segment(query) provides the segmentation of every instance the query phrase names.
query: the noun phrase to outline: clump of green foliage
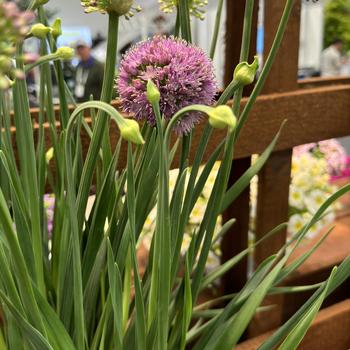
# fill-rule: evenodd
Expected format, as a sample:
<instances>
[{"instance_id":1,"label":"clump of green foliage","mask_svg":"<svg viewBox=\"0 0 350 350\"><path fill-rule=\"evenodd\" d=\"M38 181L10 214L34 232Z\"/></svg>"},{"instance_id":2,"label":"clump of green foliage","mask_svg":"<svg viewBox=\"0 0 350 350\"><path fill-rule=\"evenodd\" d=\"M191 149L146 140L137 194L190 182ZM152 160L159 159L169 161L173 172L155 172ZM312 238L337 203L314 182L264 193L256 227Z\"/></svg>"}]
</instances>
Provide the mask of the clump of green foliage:
<instances>
[{"instance_id":1,"label":"clump of green foliage","mask_svg":"<svg viewBox=\"0 0 350 350\"><path fill-rule=\"evenodd\" d=\"M324 44L326 48L332 43L334 39L339 38L344 42L344 49L349 52L350 48L350 0L331 0L325 7L324 35Z\"/></svg>"}]
</instances>

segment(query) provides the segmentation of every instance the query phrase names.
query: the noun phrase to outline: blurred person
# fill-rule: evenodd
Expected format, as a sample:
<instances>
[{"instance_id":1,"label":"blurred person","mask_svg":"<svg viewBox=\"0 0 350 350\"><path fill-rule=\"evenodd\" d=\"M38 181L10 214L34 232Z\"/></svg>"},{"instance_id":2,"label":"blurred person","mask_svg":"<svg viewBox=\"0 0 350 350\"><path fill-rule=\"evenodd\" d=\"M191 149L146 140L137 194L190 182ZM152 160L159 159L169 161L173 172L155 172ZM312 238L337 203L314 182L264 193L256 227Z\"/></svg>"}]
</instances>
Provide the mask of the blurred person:
<instances>
[{"instance_id":1,"label":"blurred person","mask_svg":"<svg viewBox=\"0 0 350 350\"><path fill-rule=\"evenodd\" d=\"M99 99L101 92L103 80L104 67L102 63L97 60L91 53L91 46L84 41L78 41L76 44L76 52L80 60L77 66L75 73L75 81L74 94L77 102L89 101L91 94L94 99Z\"/></svg>"},{"instance_id":2,"label":"blurred person","mask_svg":"<svg viewBox=\"0 0 350 350\"><path fill-rule=\"evenodd\" d=\"M343 43L341 39L335 39L330 46L323 51L321 57L321 76L325 77L338 76L341 74L342 62L342 54Z\"/></svg>"}]
</instances>

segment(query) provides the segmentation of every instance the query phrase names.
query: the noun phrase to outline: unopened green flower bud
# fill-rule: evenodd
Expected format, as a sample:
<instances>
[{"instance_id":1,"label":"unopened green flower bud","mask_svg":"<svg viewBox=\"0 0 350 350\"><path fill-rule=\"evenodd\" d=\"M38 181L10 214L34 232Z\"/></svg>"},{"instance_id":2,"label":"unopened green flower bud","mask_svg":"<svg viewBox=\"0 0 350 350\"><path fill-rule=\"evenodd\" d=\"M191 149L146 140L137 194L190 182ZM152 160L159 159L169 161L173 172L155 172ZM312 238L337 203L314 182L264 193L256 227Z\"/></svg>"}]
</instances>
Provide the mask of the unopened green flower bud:
<instances>
[{"instance_id":1,"label":"unopened green flower bud","mask_svg":"<svg viewBox=\"0 0 350 350\"><path fill-rule=\"evenodd\" d=\"M0 75L0 90L2 90L6 89L10 87L10 82L5 76L1 75Z\"/></svg>"},{"instance_id":2,"label":"unopened green flower bud","mask_svg":"<svg viewBox=\"0 0 350 350\"><path fill-rule=\"evenodd\" d=\"M0 71L6 72L10 70L12 66L12 62L10 58L4 55L0 55Z\"/></svg>"},{"instance_id":3,"label":"unopened green flower bud","mask_svg":"<svg viewBox=\"0 0 350 350\"><path fill-rule=\"evenodd\" d=\"M122 125L119 125L120 132L123 139L133 142L135 144L144 144L144 140L140 131L139 125L135 120L129 119L124 119Z\"/></svg>"},{"instance_id":4,"label":"unopened green flower bud","mask_svg":"<svg viewBox=\"0 0 350 350\"><path fill-rule=\"evenodd\" d=\"M47 165L50 162L54 155L54 149L52 146L45 154L45 158Z\"/></svg>"},{"instance_id":5,"label":"unopened green flower bud","mask_svg":"<svg viewBox=\"0 0 350 350\"><path fill-rule=\"evenodd\" d=\"M36 0L34 6L34 8L38 8L37 7L45 5L47 3L48 3L49 0Z\"/></svg>"},{"instance_id":6,"label":"unopened green flower bud","mask_svg":"<svg viewBox=\"0 0 350 350\"><path fill-rule=\"evenodd\" d=\"M30 34L31 34L35 37L42 39L44 39L49 32L51 32L51 28L46 26L41 23L37 23L39 24L34 24L31 29Z\"/></svg>"},{"instance_id":7,"label":"unopened green flower bud","mask_svg":"<svg viewBox=\"0 0 350 350\"><path fill-rule=\"evenodd\" d=\"M255 56L252 64L248 64L247 62L242 62L237 65L234 71L234 80L240 82L243 86L251 84L254 81L255 75L259 65L258 62L258 56Z\"/></svg>"},{"instance_id":8,"label":"unopened green flower bud","mask_svg":"<svg viewBox=\"0 0 350 350\"><path fill-rule=\"evenodd\" d=\"M61 20L60 18L56 18L54 22L51 27L51 31L52 35L54 38L55 39L61 35L62 33L61 24Z\"/></svg>"},{"instance_id":9,"label":"unopened green flower bud","mask_svg":"<svg viewBox=\"0 0 350 350\"><path fill-rule=\"evenodd\" d=\"M73 58L75 53L74 49L70 47L61 47L56 50L55 55L59 58L63 60L69 60Z\"/></svg>"},{"instance_id":10,"label":"unopened green flower bud","mask_svg":"<svg viewBox=\"0 0 350 350\"><path fill-rule=\"evenodd\" d=\"M120 16L128 14L132 6L133 2L133 0L110 0L110 3L107 9L109 13L110 12L114 12Z\"/></svg>"},{"instance_id":11,"label":"unopened green flower bud","mask_svg":"<svg viewBox=\"0 0 350 350\"><path fill-rule=\"evenodd\" d=\"M148 80L147 85L147 91L146 93L148 101L152 104L156 104L159 103L160 99L160 93L157 87L153 82L152 80Z\"/></svg>"},{"instance_id":12,"label":"unopened green flower bud","mask_svg":"<svg viewBox=\"0 0 350 350\"><path fill-rule=\"evenodd\" d=\"M221 129L228 127L231 132L234 128L235 128L237 120L232 110L229 106L225 105L222 105L217 107L211 108L210 109L207 113L209 117L209 121L210 125L214 128Z\"/></svg>"}]
</instances>

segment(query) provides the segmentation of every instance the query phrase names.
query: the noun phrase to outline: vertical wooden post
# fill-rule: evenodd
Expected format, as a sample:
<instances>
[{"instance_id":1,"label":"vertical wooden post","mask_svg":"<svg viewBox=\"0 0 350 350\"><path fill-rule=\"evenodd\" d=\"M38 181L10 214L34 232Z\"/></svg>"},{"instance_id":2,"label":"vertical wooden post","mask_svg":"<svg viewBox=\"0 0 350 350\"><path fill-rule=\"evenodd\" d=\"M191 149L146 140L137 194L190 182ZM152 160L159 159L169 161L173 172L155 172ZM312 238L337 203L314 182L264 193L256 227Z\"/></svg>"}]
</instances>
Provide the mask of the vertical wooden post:
<instances>
[{"instance_id":1,"label":"vertical wooden post","mask_svg":"<svg viewBox=\"0 0 350 350\"><path fill-rule=\"evenodd\" d=\"M224 237L222 243L222 262L226 261L248 247L249 208L250 192L248 187L223 214L223 221L233 218L238 219L231 229ZM226 43L225 58L225 81L226 85L230 83L232 79L235 66L239 63L240 53L240 43L242 35L245 5L245 0L227 1ZM247 279L247 258L238 263L229 273L227 273L222 280L222 285L223 293L230 293L238 291L243 287ZM229 186L233 184L251 165L251 159L249 157L241 159L237 159L233 163L229 181ZM257 15L258 9L258 1L256 1L254 10L252 36L249 59L251 61L256 52ZM253 87L249 87L244 90L244 95L248 95Z\"/></svg>"},{"instance_id":2,"label":"vertical wooden post","mask_svg":"<svg viewBox=\"0 0 350 350\"><path fill-rule=\"evenodd\" d=\"M260 239L265 234L279 224L288 220L288 202L291 167L292 149L273 153L259 174L258 196L256 226L256 239ZM298 58L299 48L299 36L301 1L295 1L283 41L269 76L264 87L263 93L283 92L297 89ZM249 330L249 335L254 336L276 327L280 325L282 318L282 311L283 297L267 298L266 304L275 304L274 310L268 310L268 319L263 312L256 316ZM285 1L265 0L264 49L264 57L269 52L285 3ZM282 247L286 240L286 232L282 232L270 239L264 244L256 248L254 255L254 262L256 267L266 258L274 254Z\"/></svg>"}]
</instances>

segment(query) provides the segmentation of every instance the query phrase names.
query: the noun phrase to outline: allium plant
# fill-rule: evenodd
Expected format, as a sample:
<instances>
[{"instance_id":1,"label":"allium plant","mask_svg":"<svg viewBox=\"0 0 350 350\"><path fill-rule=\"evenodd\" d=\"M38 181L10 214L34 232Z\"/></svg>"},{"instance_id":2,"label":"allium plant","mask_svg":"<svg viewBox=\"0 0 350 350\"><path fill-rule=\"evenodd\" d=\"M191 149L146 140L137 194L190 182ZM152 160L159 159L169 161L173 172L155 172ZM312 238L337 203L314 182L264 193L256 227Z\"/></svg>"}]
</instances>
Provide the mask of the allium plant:
<instances>
[{"instance_id":1,"label":"allium plant","mask_svg":"<svg viewBox=\"0 0 350 350\"><path fill-rule=\"evenodd\" d=\"M90 101L77 105L64 81L61 61L72 56L72 50L56 47L56 40L61 31L59 18L49 27L44 8L47 0L31 1L30 10L35 10L37 25L30 31L40 42L41 57L33 63L24 64L22 42L0 34L0 48L16 46L16 53L9 51L15 68L25 73L37 66L40 72L39 108L37 115L29 108L26 81L10 75L12 71L2 70L1 75L14 82L0 91L1 141L0 166L0 293L2 322L0 330L0 349L139 349L183 349L190 347L195 350L228 349L234 348L266 295L279 290L279 284L307 258L309 251L294 264L286 266L289 255L301 241L311 227L320 220L330 205L350 188L346 186L327 199L294 238L275 254L263 262L240 292L199 305L199 295L250 252L245 250L214 270L207 272L206 265L211 248L215 243L214 232L220 214L235 200L265 163L277 142L278 134L252 167L232 187L228 185L235 143L268 74L282 39L294 0L287 0L271 50L247 103L240 114L240 103L244 85L252 83L258 64L247 62L253 14L254 0L247 0L242 41L241 62L233 73L233 80L213 105L215 83L211 65L202 51L191 45L190 11L197 2L182 0L177 4L177 32L188 44L179 39L159 37L137 45L124 59L118 85L123 104L132 115L126 117L110 104L114 89L119 18L133 5L130 1L82 1L83 7L105 13L108 18L107 56L100 101ZM269 350L280 344L280 349L296 349L324 299L350 275L350 259L346 259L316 291L300 310L259 348ZM193 232L187 250L181 251L184 235L192 213L213 167L220 158L220 165L198 228ZM141 233L148 217L154 206L156 211L148 262L141 269L137 256ZM194 160L189 157L194 135L190 129L200 112L205 125L196 145ZM48 231L45 201L47 189L54 194L53 219ZM226 135L211 148L208 161L203 162L215 128L225 129ZM218 11L210 54L214 58L223 1L218 1ZM57 118L52 103L53 75L58 83L59 113ZM116 123L120 136L116 147L111 147L109 122ZM173 191L169 190L169 172L175 166L179 168ZM218 235L222 237L235 222L231 219L223 225ZM90 141L87 152L81 148L86 134ZM123 3L128 6L120 13L113 7ZM12 26L1 12L1 25ZM14 111L8 106L8 95L12 95ZM141 118L149 121L140 128L138 122ZM179 127L186 135L173 135ZM226 104L233 95L233 107ZM277 228L263 239L277 233ZM85 119L85 113L90 113L91 118ZM169 51L174 55L169 62Z\"/></svg>"}]
</instances>

